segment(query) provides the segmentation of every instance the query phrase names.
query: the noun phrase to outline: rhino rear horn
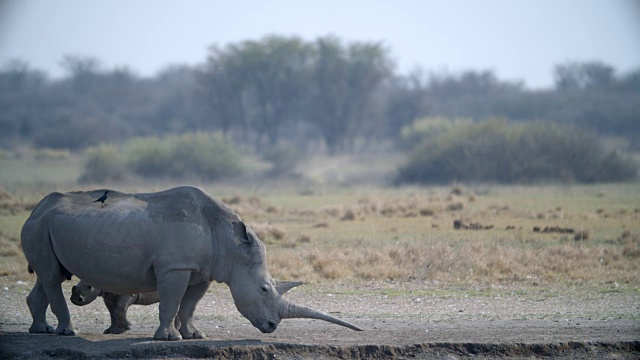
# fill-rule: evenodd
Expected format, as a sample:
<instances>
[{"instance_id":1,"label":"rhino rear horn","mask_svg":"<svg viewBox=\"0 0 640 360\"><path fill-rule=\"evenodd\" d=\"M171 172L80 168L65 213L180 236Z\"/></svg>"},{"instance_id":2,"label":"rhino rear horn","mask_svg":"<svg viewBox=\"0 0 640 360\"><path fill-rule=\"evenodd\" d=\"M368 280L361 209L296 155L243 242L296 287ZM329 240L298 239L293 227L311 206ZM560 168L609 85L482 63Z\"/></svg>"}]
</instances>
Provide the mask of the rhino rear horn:
<instances>
[{"instance_id":1,"label":"rhino rear horn","mask_svg":"<svg viewBox=\"0 0 640 360\"><path fill-rule=\"evenodd\" d=\"M349 328L353 330L359 331L363 331L363 329L359 327L342 320L329 315L325 313L302 306L290 303L286 303L285 309L281 315L281 318L308 318L322 320L326 321Z\"/></svg>"}]
</instances>

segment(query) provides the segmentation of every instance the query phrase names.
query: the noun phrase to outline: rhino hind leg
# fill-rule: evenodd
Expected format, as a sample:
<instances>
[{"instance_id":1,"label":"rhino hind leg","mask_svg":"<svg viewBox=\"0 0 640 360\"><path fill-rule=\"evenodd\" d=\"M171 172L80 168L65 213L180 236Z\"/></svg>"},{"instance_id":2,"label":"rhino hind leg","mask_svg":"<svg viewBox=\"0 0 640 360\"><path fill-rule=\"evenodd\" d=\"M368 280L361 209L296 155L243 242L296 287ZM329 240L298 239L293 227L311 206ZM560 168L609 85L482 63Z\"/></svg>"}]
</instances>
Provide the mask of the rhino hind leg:
<instances>
[{"instance_id":1,"label":"rhino hind leg","mask_svg":"<svg viewBox=\"0 0 640 360\"><path fill-rule=\"evenodd\" d=\"M41 283L37 279L33 288L27 298L27 304L32 316L33 321L29 331L31 333L54 333L55 329L53 327L46 323L46 312L49 302ZM32 272L31 268L29 272Z\"/></svg>"},{"instance_id":2,"label":"rhino hind leg","mask_svg":"<svg viewBox=\"0 0 640 360\"><path fill-rule=\"evenodd\" d=\"M160 340L182 340L181 334L175 327L175 318L181 301L186 291L191 273L191 270L173 270L157 276L157 285L160 302L159 305L159 311L160 325L155 334L153 339Z\"/></svg>"},{"instance_id":3,"label":"rhino hind leg","mask_svg":"<svg viewBox=\"0 0 640 360\"><path fill-rule=\"evenodd\" d=\"M197 304L205 294L211 284L207 282L202 282L187 289L181 302L178 314L178 318L180 322L180 333L184 339L203 339L207 336L193 326L193 315Z\"/></svg>"},{"instance_id":4,"label":"rhino hind leg","mask_svg":"<svg viewBox=\"0 0 640 360\"><path fill-rule=\"evenodd\" d=\"M77 330L70 317L69 309L67 305L59 282L52 284L43 284L47 297L50 303L51 309L58 320L58 326L54 332L58 335L77 335Z\"/></svg>"},{"instance_id":5,"label":"rhino hind leg","mask_svg":"<svg viewBox=\"0 0 640 360\"><path fill-rule=\"evenodd\" d=\"M50 328L46 323L46 303L50 306L52 311L58 320L58 325L54 333L61 335L77 335L77 329L71 320L69 310L61 288L61 284L67 277L71 273L62 270L63 268L54 253L47 238L47 246L43 246L39 248L39 254L33 254L27 249L25 249L25 256L28 252L31 256L27 259L37 277L36 284L28 297L27 302L33 317L33 323L29 332L49 332ZM37 262L32 261L33 255L37 257Z\"/></svg>"}]
</instances>

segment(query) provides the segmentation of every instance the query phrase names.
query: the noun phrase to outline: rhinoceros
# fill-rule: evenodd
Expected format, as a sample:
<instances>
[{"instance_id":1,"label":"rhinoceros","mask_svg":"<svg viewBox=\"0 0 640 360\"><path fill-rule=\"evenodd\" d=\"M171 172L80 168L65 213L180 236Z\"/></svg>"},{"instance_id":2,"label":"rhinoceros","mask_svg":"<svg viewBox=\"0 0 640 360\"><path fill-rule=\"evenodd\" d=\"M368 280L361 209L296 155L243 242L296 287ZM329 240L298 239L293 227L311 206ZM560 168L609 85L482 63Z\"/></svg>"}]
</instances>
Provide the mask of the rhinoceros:
<instances>
[{"instance_id":1,"label":"rhinoceros","mask_svg":"<svg viewBox=\"0 0 640 360\"><path fill-rule=\"evenodd\" d=\"M122 295L103 291L88 284L81 280L76 285L72 287L72 292L70 299L72 303L79 306L83 306L91 303L98 297L102 297L105 305L110 313L111 325L102 333L107 334L120 334L130 330L131 325L126 316L129 306L133 304L144 305L151 305L159 302L159 296L157 291L136 294ZM181 325L177 316L174 323L177 328Z\"/></svg>"},{"instance_id":2,"label":"rhinoceros","mask_svg":"<svg viewBox=\"0 0 640 360\"><path fill-rule=\"evenodd\" d=\"M204 295L212 281L228 284L236 307L260 332L269 333L275 331L282 318L308 318L324 320L358 331L363 329L325 313L295 304L282 297L284 293L300 283L275 281L266 267L266 247L236 213L198 187L183 186L159 192L131 194L110 190L108 207L93 203L106 189L84 192L52 193L43 198L34 209L22 228L21 243L29 267L35 271L37 280L26 300L34 321L28 331L32 333L53 333L55 329L46 323L46 311L48 304L59 321L54 333L63 335L77 335L77 329L71 319L60 285L71 274L102 290L118 294L131 294L157 291L159 296L159 326L153 337L158 340L179 340L185 338L206 338L204 334L195 327L192 319L197 304ZM181 323L179 331L173 326L176 315Z\"/></svg>"}]
</instances>

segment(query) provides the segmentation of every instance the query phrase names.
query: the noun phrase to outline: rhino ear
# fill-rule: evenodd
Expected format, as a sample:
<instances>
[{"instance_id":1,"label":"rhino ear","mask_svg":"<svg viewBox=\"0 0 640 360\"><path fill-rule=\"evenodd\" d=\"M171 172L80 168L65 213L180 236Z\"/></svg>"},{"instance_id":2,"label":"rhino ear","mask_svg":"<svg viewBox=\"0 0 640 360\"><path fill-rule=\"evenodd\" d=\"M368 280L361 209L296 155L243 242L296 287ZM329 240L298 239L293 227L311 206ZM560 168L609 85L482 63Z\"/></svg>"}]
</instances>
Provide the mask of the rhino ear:
<instances>
[{"instance_id":1,"label":"rhino ear","mask_svg":"<svg viewBox=\"0 0 640 360\"><path fill-rule=\"evenodd\" d=\"M241 222L232 222L234 230L234 233L238 239L239 239L243 242L249 243L252 241L251 240L247 232L246 226L243 222L239 221Z\"/></svg>"},{"instance_id":2,"label":"rhino ear","mask_svg":"<svg viewBox=\"0 0 640 360\"><path fill-rule=\"evenodd\" d=\"M298 282L280 281L276 281L276 288L279 294L282 295L293 288L299 286L303 284L303 282Z\"/></svg>"}]
</instances>

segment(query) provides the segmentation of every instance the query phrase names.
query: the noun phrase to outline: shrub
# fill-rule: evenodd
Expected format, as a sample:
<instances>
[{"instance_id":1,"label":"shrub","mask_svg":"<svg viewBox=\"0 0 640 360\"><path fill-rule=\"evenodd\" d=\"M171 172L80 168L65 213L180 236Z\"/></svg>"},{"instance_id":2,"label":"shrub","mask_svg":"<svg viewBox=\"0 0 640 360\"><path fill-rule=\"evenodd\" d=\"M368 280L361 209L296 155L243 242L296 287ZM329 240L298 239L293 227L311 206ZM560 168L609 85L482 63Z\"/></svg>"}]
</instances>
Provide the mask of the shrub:
<instances>
[{"instance_id":1,"label":"shrub","mask_svg":"<svg viewBox=\"0 0 640 360\"><path fill-rule=\"evenodd\" d=\"M182 135L171 135L164 138L153 137L135 138L130 140L119 147L112 145L106 145L89 149L86 154L85 172L79 180L86 182L102 180L118 180L118 178L107 177L115 167L120 166L139 176L146 177L163 177L175 179L186 178L198 178L208 180L216 180L236 176L242 172L242 167L240 155L230 142L225 139L220 134L202 133L191 133Z\"/></svg>"},{"instance_id":2,"label":"shrub","mask_svg":"<svg viewBox=\"0 0 640 360\"><path fill-rule=\"evenodd\" d=\"M298 163L303 159L303 155L299 149L292 145L283 143L279 143L268 150L263 155L263 159L271 163L273 168L268 172L272 175L284 175L293 173Z\"/></svg>"},{"instance_id":3,"label":"shrub","mask_svg":"<svg viewBox=\"0 0 640 360\"><path fill-rule=\"evenodd\" d=\"M582 182L600 182L623 181L633 179L637 173L637 166L630 159L615 152L606 152L597 137L588 131L545 122L533 122L518 124L510 124L503 120L492 120L454 127L437 137L427 139L413 154L406 165L400 167L396 181L400 183L441 183L455 181L470 181L512 183L527 183L547 181Z\"/></svg>"},{"instance_id":4,"label":"shrub","mask_svg":"<svg viewBox=\"0 0 640 360\"><path fill-rule=\"evenodd\" d=\"M126 170L125 163L116 145L99 145L101 146L92 147L86 150L85 155L84 172L78 180L81 183L96 183L108 181L117 181L125 179Z\"/></svg>"},{"instance_id":5,"label":"shrub","mask_svg":"<svg viewBox=\"0 0 640 360\"><path fill-rule=\"evenodd\" d=\"M471 123L471 119L450 119L442 117L432 117L430 118L423 118L417 120L410 125L403 127L398 145L401 149L410 150L414 149L424 142L433 139L441 134L451 130L459 126L465 126Z\"/></svg>"},{"instance_id":6,"label":"shrub","mask_svg":"<svg viewBox=\"0 0 640 360\"><path fill-rule=\"evenodd\" d=\"M219 133L212 134L210 133L199 132L175 136L170 138L171 147L173 151L171 155L171 167L168 175L175 178L188 177L197 177L208 180L217 180L237 176L242 172L242 164L240 155L231 142L227 140Z\"/></svg>"},{"instance_id":7,"label":"shrub","mask_svg":"<svg viewBox=\"0 0 640 360\"><path fill-rule=\"evenodd\" d=\"M36 160L42 161L53 160L61 160L65 159L69 157L69 151L65 149L58 149L42 148L37 150L35 156Z\"/></svg>"},{"instance_id":8,"label":"shrub","mask_svg":"<svg viewBox=\"0 0 640 360\"><path fill-rule=\"evenodd\" d=\"M172 138L161 139L156 137L145 137L143 138L132 138L122 146L122 152L128 167L135 173L144 177L167 176L171 167L175 166L172 158L175 151L173 148L175 144Z\"/></svg>"}]
</instances>

